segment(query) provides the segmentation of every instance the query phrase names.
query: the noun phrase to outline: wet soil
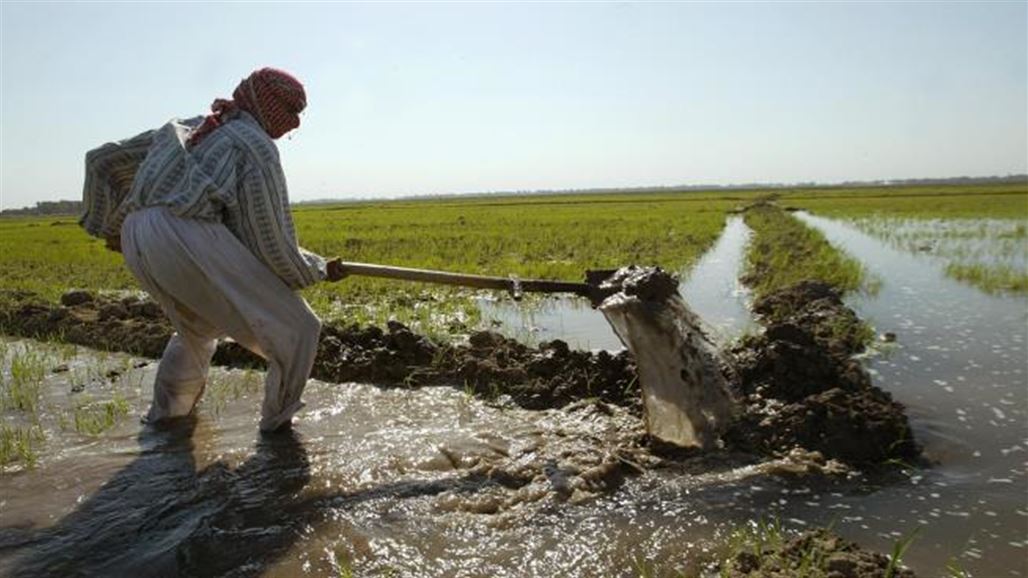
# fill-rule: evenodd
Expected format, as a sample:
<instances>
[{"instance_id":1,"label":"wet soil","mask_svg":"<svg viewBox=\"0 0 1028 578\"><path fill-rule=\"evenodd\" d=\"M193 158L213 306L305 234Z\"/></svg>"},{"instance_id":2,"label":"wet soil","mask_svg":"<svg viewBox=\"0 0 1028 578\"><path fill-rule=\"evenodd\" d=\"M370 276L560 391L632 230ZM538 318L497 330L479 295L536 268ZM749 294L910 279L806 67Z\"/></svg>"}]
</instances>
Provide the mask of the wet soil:
<instances>
[{"instance_id":1,"label":"wet soil","mask_svg":"<svg viewBox=\"0 0 1028 578\"><path fill-rule=\"evenodd\" d=\"M806 281L758 299L752 306L766 328L762 334L745 338L730 351L739 377L735 382L737 393L744 407L735 424L725 435L726 443L760 453L779 454L797 446L861 467L881 465L891 460L911 461L920 454L903 407L887 392L873 385L866 369L853 356L863 351L866 329L853 311L844 305L838 292L826 283Z\"/></svg>"},{"instance_id":2,"label":"wet soil","mask_svg":"<svg viewBox=\"0 0 1028 578\"><path fill-rule=\"evenodd\" d=\"M798 575L822 575L829 578L914 578L915 574L907 569L894 568L889 573L889 558L881 554L862 549L854 543L841 538L826 530L806 531L776 547L761 548L758 553L751 550L741 551L725 564L720 575L732 578L791 578ZM815 572L814 565L820 568L823 573ZM800 568L808 568L807 572L802 572Z\"/></svg>"}]
</instances>

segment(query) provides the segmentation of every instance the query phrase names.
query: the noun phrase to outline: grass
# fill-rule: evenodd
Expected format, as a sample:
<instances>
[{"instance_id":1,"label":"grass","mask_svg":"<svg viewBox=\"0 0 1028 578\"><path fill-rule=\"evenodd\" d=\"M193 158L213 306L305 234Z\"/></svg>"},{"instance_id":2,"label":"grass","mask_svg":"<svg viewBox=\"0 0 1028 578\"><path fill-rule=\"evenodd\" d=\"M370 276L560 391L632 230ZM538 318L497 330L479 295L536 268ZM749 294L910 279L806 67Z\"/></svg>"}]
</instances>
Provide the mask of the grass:
<instances>
[{"instance_id":1,"label":"grass","mask_svg":"<svg viewBox=\"0 0 1028 578\"><path fill-rule=\"evenodd\" d=\"M615 267L632 263L655 264L679 271L688 267L715 241L723 225L726 212L739 203L738 194L685 192L653 194L572 195L348 203L330 206L296 207L293 212L299 239L304 247L327 256L338 256L347 260L505 276L581 280L586 269ZM3 289L35 292L54 302L69 288L117 290L136 289L136 284L118 255L105 250L101 241L88 237L70 218L0 218L0 274ZM322 318L380 324L391 317L422 328L478 323L478 311L471 292L427 285L354 277L335 284L318 284L303 293Z\"/></svg>"},{"instance_id":2,"label":"grass","mask_svg":"<svg viewBox=\"0 0 1028 578\"><path fill-rule=\"evenodd\" d=\"M885 578L893 578L901 566L902 559L909 548L920 532L920 528L917 528L907 535L900 538L894 542L893 548L890 554L887 569L886 567Z\"/></svg>"},{"instance_id":3,"label":"grass","mask_svg":"<svg viewBox=\"0 0 1028 578\"><path fill-rule=\"evenodd\" d=\"M25 427L10 426L6 424L0 424L0 466L7 466L14 463L20 462L30 469L36 467L38 447L44 440L42 429L37 425Z\"/></svg>"},{"instance_id":4,"label":"grass","mask_svg":"<svg viewBox=\"0 0 1028 578\"><path fill-rule=\"evenodd\" d=\"M227 374L215 373L210 373L201 401L205 406L209 407L216 416L221 414L229 402L238 400L247 394L257 393L260 389L262 382L259 374L252 369L247 369L240 372L231 372Z\"/></svg>"},{"instance_id":5,"label":"grass","mask_svg":"<svg viewBox=\"0 0 1028 578\"><path fill-rule=\"evenodd\" d=\"M850 222L859 229L884 241L896 249L918 254L941 261L948 276L956 280L968 283L992 294L1004 293L1021 294L1028 292L1028 228L1024 219L971 218L942 219L935 217L907 218L881 216L851 218Z\"/></svg>"},{"instance_id":6,"label":"grass","mask_svg":"<svg viewBox=\"0 0 1028 578\"><path fill-rule=\"evenodd\" d=\"M876 216L953 219L960 218L1028 218L1028 183L988 185L837 188L793 190L780 192L780 202L833 218L850 218Z\"/></svg>"},{"instance_id":7,"label":"grass","mask_svg":"<svg viewBox=\"0 0 1028 578\"><path fill-rule=\"evenodd\" d=\"M829 576L828 562L832 551L822 550L822 542L805 534L803 539L794 540L776 518L767 519L761 518L736 527L730 535L719 571L721 577L731 576L735 565L742 558L749 556L750 564L755 564L769 575L788 575L797 578L825 578ZM902 560L921 529L916 529L910 533L896 540L890 553L885 571L885 578L893 578L902 566ZM834 523L817 532L832 534Z\"/></svg>"},{"instance_id":8,"label":"grass","mask_svg":"<svg viewBox=\"0 0 1028 578\"><path fill-rule=\"evenodd\" d=\"M482 274L576 280L589 268L610 268L633 263L657 265L684 272L717 238L728 210L751 202L765 191L712 191L539 195L360 202L294 207L294 219L301 244L315 252L348 260ZM55 302L66 289L78 287L93 290L137 290L119 255L105 250L101 241L88 237L71 218L0 218L0 301L14 299L12 291L31 291ZM1028 213L1028 185L1009 185L784 189L775 191L782 204L799 206L831 217L850 218L886 215L910 219L932 214L936 218L1024 218ZM463 332L482 323L474 292L438 286L354 277L335 284L320 284L302 293L323 319L378 325L394 318L434 337ZM818 276L843 276L842 283L851 285L861 274L849 265L836 270L828 253L810 254ZM777 260L768 269L795 273L797 261L780 249L766 253ZM996 274L964 269L960 275L993 279ZM763 284L777 285L789 279L773 278ZM1009 284L1003 277L985 283ZM1009 242L1023 253L1015 238Z\"/></svg>"},{"instance_id":9,"label":"grass","mask_svg":"<svg viewBox=\"0 0 1028 578\"><path fill-rule=\"evenodd\" d=\"M82 402L76 405L73 410L73 422L75 431L88 435L98 435L115 426L129 411L129 403L120 393L116 393L111 400L100 402Z\"/></svg>"},{"instance_id":10,"label":"grass","mask_svg":"<svg viewBox=\"0 0 1028 578\"><path fill-rule=\"evenodd\" d=\"M993 294L1028 294L1028 183L982 187L918 187L888 192L874 190L839 192L824 192L820 196L798 191L783 196L783 202L829 217L847 220L865 232L881 239L901 250L938 257L943 262L947 276Z\"/></svg>"},{"instance_id":11,"label":"grass","mask_svg":"<svg viewBox=\"0 0 1028 578\"><path fill-rule=\"evenodd\" d=\"M41 385L48 368L48 356L41 350L24 347L10 348L7 371L0 377L0 410L15 410L25 412L32 415L36 415L40 399Z\"/></svg>"},{"instance_id":12,"label":"grass","mask_svg":"<svg viewBox=\"0 0 1028 578\"><path fill-rule=\"evenodd\" d=\"M332 568L333 574L336 578L352 578L355 576L350 557L342 547L337 548L326 548L326 552L328 556L328 561Z\"/></svg>"},{"instance_id":13,"label":"grass","mask_svg":"<svg viewBox=\"0 0 1028 578\"><path fill-rule=\"evenodd\" d=\"M845 293L859 289L874 290L874 283L868 280L864 268L859 262L833 247L821 233L807 226L776 206L761 203L747 211L745 217L746 224L753 230L754 234L747 252L744 279L758 298L801 281L811 279L825 282Z\"/></svg>"},{"instance_id":14,"label":"grass","mask_svg":"<svg viewBox=\"0 0 1028 578\"><path fill-rule=\"evenodd\" d=\"M960 281L965 281L991 294L1002 293L1014 293L1021 294L1028 293L1028 273L1023 270L1016 270L1009 266L989 266L978 263L971 264L949 263L945 269L947 276Z\"/></svg>"}]
</instances>

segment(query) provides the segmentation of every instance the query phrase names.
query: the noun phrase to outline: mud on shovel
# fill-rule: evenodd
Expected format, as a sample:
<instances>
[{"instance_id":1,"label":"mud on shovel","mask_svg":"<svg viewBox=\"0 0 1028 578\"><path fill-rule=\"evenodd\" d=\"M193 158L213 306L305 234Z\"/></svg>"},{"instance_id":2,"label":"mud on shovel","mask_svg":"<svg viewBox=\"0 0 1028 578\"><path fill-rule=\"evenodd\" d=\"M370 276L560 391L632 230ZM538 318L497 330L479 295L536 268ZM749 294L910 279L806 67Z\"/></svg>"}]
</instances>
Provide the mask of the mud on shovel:
<instances>
[{"instance_id":1,"label":"mud on shovel","mask_svg":"<svg viewBox=\"0 0 1028 578\"><path fill-rule=\"evenodd\" d=\"M678 279L659 268L625 267L615 270L586 271L586 282L555 281L476 275L343 261L337 263L344 274L508 291L516 301L526 292L551 293L569 293L589 299L593 307L601 311L619 338L635 357L643 398L647 431L656 440L685 447L713 448L718 442L718 434L730 417L732 405L723 371L726 365L717 348L702 327L701 319L690 310L678 292Z\"/></svg>"}]
</instances>

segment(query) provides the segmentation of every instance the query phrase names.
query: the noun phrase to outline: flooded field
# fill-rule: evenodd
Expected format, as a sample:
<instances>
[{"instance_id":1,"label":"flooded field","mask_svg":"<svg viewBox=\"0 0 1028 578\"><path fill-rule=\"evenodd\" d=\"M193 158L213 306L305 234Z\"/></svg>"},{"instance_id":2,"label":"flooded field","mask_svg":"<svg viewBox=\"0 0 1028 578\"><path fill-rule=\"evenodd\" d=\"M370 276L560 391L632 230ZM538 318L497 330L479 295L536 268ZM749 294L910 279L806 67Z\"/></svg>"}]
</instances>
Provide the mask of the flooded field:
<instances>
[{"instance_id":1,"label":"flooded field","mask_svg":"<svg viewBox=\"0 0 1028 578\"><path fill-rule=\"evenodd\" d=\"M871 217L853 219L852 224L862 231L887 242L890 246L907 252L924 254L942 266L947 275L993 293L1028 291L1028 259L1026 225L1024 219L933 219Z\"/></svg>"},{"instance_id":2,"label":"flooded field","mask_svg":"<svg viewBox=\"0 0 1028 578\"><path fill-rule=\"evenodd\" d=\"M196 417L161 430L139 425L157 364L149 359L10 338L3 343L4 377L23 385L21 397L3 400L3 425L9 431L25 431L33 467L23 458L9 461L0 477L0 575L25 576L138 572L151 575L586 576L694 575L719 556L732 529L760 517L777 517L789 531L827 525L862 545L888 553L899 539L914 538L903 562L923 576L944 575L953 561L970 576L1028 576L1026 323L1024 298L992 295L950 279L931 256L904 251L842 223L803 214L801 218L866 265L882 283L877 295L852 297L851 305L880 332L894 332L896 342L880 344L866 359L876 382L907 406L915 435L930 463L898 465L902 474L883 478L804 457L760 461L721 452L709 458L663 459L644 448L640 417L617 405L587 400L558 409L527 410L503 397L486 400L459 387L386 387L364 383L310 382L304 411L290 434L262 436L256 431L262 378L260 371L216 368ZM749 230L734 217L713 249L700 260L681 292L725 343L752 323L737 277ZM510 331L595 349L621 348L603 318L584 303L558 301ZM510 325L516 310L505 302L487 302L482 311Z\"/></svg>"},{"instance_id":3,"label":"flooded field","mask_svg":"<svg viewBox=\"0 0 1028 578\"><path fill-rule=\"evenodd\" d=\"M878 492L846 514L862 518L862 524L871 527L881 523L923 527L908 560L921 560L926 568L937 574L944 553L958 555L966 568L981 576L1022 576L1028 574L1028 417L1028 379L1026 375L1028 311L1024 297L991 295L948 278L937 259L892 248L848 225L801 213L800 217L866 264L883 282L877 295L855 299L855 308L881 332L895 332L897 342L867 360L878 384L907 406L916 435L934 466L915 472L907 483Z\"/></svg>"}]
</instances>

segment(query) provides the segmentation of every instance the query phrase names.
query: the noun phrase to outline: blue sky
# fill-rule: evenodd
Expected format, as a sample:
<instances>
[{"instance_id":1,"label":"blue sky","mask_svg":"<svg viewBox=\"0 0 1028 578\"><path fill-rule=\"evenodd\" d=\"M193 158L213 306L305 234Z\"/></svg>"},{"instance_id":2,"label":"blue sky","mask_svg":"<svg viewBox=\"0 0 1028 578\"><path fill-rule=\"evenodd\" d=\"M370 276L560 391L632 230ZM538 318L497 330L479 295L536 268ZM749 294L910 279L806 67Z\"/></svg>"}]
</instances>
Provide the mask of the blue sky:
<instances>
[{"instance_id":1,"label":"blue sky","mask_svg":"<svg viewBox=\"0 0 1028 578\"><path fill-rule=\"evenodd\" d=\"M1028 3L536 3L354 4L332 3L4 3L0 4L0 206L6 208L80 196L85 150L179 118L205 113L214 97L230 95L238 79L266 64L293 71L308 87L309 106L297 135L278 141L293 200L487 191L769 181L783 182L1005 174L1028 171Z\"/></svg>"}]
</instances>

